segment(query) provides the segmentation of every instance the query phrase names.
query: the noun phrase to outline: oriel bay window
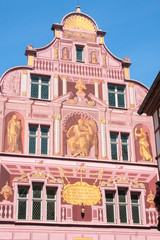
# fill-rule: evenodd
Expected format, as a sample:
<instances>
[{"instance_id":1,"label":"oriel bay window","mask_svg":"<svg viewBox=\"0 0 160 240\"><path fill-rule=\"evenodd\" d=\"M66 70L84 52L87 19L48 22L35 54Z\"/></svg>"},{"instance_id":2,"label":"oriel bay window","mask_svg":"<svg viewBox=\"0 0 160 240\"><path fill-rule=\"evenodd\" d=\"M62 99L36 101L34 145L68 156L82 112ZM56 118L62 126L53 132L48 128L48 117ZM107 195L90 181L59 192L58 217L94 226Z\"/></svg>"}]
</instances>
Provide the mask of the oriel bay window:
<instances>
[{"instance_id":1,"label":"oriel bay window","mask_svg":"<svg viewBox=\"0 0 160 240\"><path fill-rule=\"evenodd\" d=\"M119 133L111 132L110 135L111 152L111 158L112 160L116 160L129 161L129 135L125 133Z\"/></svg>"},{"instance_id":2,"label":"oriel bay window","mask_svg":"<svg viewBox=\"0 0 160 240\"><path fill-rule=\"evenodd\" d=\"M140 213L140 193L134 192L132 192L128 189L118 188L117 190L113 191L105 191L105 195L106 215L106 219L108 224L141 224Z\"/></svg>"},{"instance_id":3,"label":"oriel bay window","mask_svg":"<svg viewBox=\"0 0 160 240\"><path fill-rule=\"evenodd\" d=\"M17 219L20 220L42 221L55 221L56 219L56 197L57 189L54 187L48 186L44 186L44 184L42 183L32 183L32 185L30 186L19 186L18 189L18 196L17 201L18 199L17 210Z\"/></svg>"},{"instance_id":4,"label":"oriel bay window","mask_svg":"<svg viewBox=\"0 0 160 240\"><path fill-rule=\"evenodd\" d=\"M31 154L35 154L48 155L49 151L49 126L37 125L29 125L29 153Z\"/></svg>"},{"instance_id":5,"label":"oriel bay window","mask_svg":"<svg viewBox=\"0 0 160 240\"><path fill-rule=\"evenodd\" d=\"M50 79L49 77L35 76L37 75L33 76L32 74L31 79L31 84L30 97L36 99L49 100L49 93L50 83Z\"/></svg>"},{"instance_id":6,"label":"oriel bay window","mask_svg":"<svg viewBox=\"0 0 160 240\"><path fill-rule=\"evenodd\" d=\"M111 107L124 108L126 107L125 96L125 87L123 86L118 86L110 84L108 86L108 92L109 106Z\"/></svg>"}]
</instances>

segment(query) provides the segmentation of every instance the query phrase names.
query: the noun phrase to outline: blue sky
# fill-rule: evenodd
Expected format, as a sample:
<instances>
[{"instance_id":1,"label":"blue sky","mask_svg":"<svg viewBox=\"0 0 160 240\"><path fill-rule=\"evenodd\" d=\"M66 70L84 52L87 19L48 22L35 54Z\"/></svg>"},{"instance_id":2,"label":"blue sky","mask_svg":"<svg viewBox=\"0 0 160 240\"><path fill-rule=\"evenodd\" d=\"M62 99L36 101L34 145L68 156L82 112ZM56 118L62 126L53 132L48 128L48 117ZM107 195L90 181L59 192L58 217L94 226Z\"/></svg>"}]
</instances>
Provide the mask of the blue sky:
<instances>
[{"instance_id":1,"label":"blue sky","mask_svg":"<svg viewBox=\"0 0 160 240\"><path fill-rule=\"evenodd\" d=\"M86 0L79 0L82 12L83 12L91 16L97 23L99 28L107 32L105 39L105 43L108 48L113 54L122 59L126 56L130 57L132 64L130 68L131 79L135 79L150 87L153 81L160 70L160 0ZM49 43L53 38L53 33L51 30L52 23L60 23L63 17L68 13L76 10L77 0L9 0L2 0L0 6L0 28L1 32L0 45L0 76L9 68L16 66L27 64L27 58L24 54L26 48L28 44L32 44L35 47L41 47Z\"/></svg>"}]
</instances>

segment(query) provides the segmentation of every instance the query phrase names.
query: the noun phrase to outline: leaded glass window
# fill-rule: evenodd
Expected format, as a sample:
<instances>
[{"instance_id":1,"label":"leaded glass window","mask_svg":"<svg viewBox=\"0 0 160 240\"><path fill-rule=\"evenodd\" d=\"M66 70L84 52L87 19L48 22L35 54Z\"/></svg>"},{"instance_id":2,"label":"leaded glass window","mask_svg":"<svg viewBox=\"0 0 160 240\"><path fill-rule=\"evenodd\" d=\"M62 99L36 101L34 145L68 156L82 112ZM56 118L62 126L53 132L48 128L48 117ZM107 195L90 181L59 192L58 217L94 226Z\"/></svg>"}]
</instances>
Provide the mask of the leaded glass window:
<instances>
[{"instance_id":1,"label":"leaded glass window","mask_svg":"<svg viewBox=\"0 0 160 240\"><path fill-rule=\"evenodd\" d=\"M48 147L49 133L49 127L43 127L45 126L42 127L41 125L41 132L40 130L41 134L41 154L47 155L48 153Z\"/></svg>"},{"instance_id":2,"label":"leaded glass window","mask_svg":"<svg viewBox=\"0 0 160 240\"><path fill-rule=\"evenodd\" d=\"M27 218L27 214L26 216L27 211L28 201L28 192L29 188L27 187L19 187L18 190L18 220L26 220Z\"/></svg>"},{"instance_id":3,"label":"leaded glass window","mask_svg":"<svg viewBox=\"0 0 160 240\"><path fill-rule=\"evenodd\" d=\"M54 221L56 218L56 189L52 188L47 188L46 192L47 194L47 210L46 214L47 216L46 215L47 220Z\"/></svg>"},{"instance_id":4,"label":"leaded glass window","mask_svg":"<svg viewBox=\"0 0 160 240\"><path fill-rule=\"evenodd\" d=\"M32 76L31 77L31 95L30 93L31 98L47 100L49 100L49 93L50 79L48 77Z\"/></svg>"},{"instance_id":5,"label":"leaded glass window","mask_svg":"<svg viewBox=\"0 0 160 240\"><path fill-rule=\"evenodd\" d=\"M76 61L79 62L83 62L83 47L76 47Z\"/></svg>"},{"instance_id":6,"label":"leaded glass window","mask_svg":"<svg viewBox=\"0 0 160 240\"><path fill-rule=\"evenodd\" d=\"M131 199L132 215L133 223L136 224L140 224L140 208L139 204L140 194L136 193L131 193Z\"/></svg>"},{"instance_id":7,"label":"leaded glass window","mask_svg":"<svg viewBox=\"0 0 160 240\"><path fill-rule=\"evenodd\" d=\"M118 192L119 208L119 212L120 222L122 223L126 223L128 222L127 217L127 192L128 191L119 189Z\"/></svg>"},{"instance_id":8,"label":"leaded glass window","mask_svg":"<svg viewBox=\"0 0 160 240\"><path fill-rule=\"evenodd\" d=\"M106 205L106 211L107 223L114 223L115 221L115 194L112 192L107 192L105 193Z\"/></svg>"},{"instance_id":9,"label":"leaded glass window","mask_svg":"<svg viewBox=\"0 0 160 240\"><path fill-rule=\"evenodd\" d=\"M129 148L128 143L129 145L128 139L128 135L124 134L121 134L121 143L122 157L123 162L124 161L128 161L129 159Z\"/></svg>"},{"instance_id":10,"label":"leaded glass window","mask_svg":"<svg viewBox=\"0 0 160 240\"><path fill-rule=\"evenodd\" d=\"M32 154L36 154L36 153L37 149L36 151L37 145L37 132L38 126L29 126L29 153Z\"/></svg>"},{"instance_id":11,"label":"leaded glass window","mask_svg":"<svg viewBox=\"0 0 160 240\"><path fill-rule=\"evenodd\" d=\"M125 88L124 86L120 86L110 85L109 83L108 88L108 92L109 106L112 107L124 108L126 107L125 104L126 106L125 101Z\"/></svg>"},{"instance_id":12,"label":"leaded glass window","mask_svg":"<svg viewBox=\"0 0 160 240\"><path fill-rule=\"evenodd\" d=\"M32 220L41 220L42 212L42 191L43 185L39 185L33 184L32 191L32 195L33 193L32 198Z\"/></svg>"},{"instance_id":13,"label":"leaded glass window","mask_svg":"<svg viewBox=\"0 0 160 240\"><path fill-rule=\"evenodd\" d=\"M112 160L118 160L118 134L116 133L110 133L110 137L111 149L111 154Z\"/></svg>"}]
</instances>

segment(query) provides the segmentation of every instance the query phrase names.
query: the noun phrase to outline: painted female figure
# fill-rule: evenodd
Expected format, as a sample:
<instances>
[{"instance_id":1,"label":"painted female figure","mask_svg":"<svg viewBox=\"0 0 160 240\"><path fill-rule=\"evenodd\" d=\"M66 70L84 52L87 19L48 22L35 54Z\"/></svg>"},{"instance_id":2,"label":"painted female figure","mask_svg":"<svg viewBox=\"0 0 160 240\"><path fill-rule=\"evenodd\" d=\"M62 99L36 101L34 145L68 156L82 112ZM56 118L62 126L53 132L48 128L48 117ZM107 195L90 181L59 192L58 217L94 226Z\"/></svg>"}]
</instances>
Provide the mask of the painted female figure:
<instances>
[{"instance_id":1,"label":"painted female figure","mask_svg":"<svg viewBox=\"0 0 160 240\"><path fill-rule=\"evenodd\" d=\"M147 138L147 134L142 127L141 129L140 127L140 133L137 132L137 128L135 128L135 139L139 138L140 155L142 157L142 161L153 161L153 159L150 152L150 145Z\"/></svg>"},{"instance_id":2,"label":"painted female figure","mask_svg":"<svg viewBox=\"0 0 160 240\"><path fill-rule=\"evenodd\" d=\"M19 118L14 114L11 119L8 123L7 129L8 139L8 151L15 152L19 152L20 150L19 142L21 131L21 121L17 119Z\"/></svg>"}]
</instances>

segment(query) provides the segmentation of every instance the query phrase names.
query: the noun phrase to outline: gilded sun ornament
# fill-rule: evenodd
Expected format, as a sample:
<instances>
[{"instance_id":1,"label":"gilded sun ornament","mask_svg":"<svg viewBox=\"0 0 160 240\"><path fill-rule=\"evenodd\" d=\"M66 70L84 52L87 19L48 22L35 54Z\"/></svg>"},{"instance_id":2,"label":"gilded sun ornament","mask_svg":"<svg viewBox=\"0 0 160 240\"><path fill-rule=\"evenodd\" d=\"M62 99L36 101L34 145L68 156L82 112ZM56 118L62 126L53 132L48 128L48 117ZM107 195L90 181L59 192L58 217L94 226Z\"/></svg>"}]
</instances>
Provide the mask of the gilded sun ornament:
<instances>
[{"instance_id":1,"label":"gilded sun ornament","mask_svg":"<svg viewBox=\"0 0 160 240\"><path fill-rule=\"evenodd\" d=\"M87 18L83 16L79 15L73 15L69 17L68 17L65 22L64 25L65 28L67 28L79 30L83 30L90 31L94 32L95 30L95 28L92 22Z\"/></svg>"}]
</instances>

